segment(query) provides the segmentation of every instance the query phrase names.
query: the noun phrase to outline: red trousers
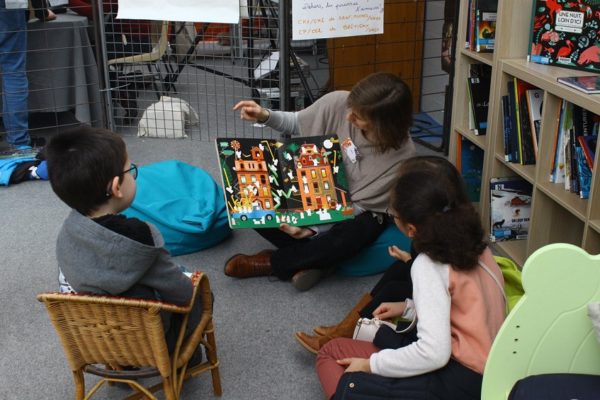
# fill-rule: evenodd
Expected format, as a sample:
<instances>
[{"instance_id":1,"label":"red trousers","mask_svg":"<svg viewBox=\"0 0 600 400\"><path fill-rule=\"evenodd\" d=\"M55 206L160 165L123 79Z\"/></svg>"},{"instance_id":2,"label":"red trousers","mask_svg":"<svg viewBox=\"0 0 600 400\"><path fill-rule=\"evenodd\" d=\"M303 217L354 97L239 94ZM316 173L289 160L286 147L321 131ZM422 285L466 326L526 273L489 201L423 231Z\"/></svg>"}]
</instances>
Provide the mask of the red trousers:
<instances>
[{"instance_id":1,"label":"red trousers","mask_svg":"<svg viewBox=\"0 0 600 400\"><path fill-rule=\"evenodd\" d=\"M377 347L370 342L360 341L347 338L337 338L332 340L322 347L318 354L316 361L317 372L327 400L333 398L340 379L345 371L345 367L337 364L337 360L350 357L369 358L371 354L380 351Z\"/></svg>"}]
</instances>

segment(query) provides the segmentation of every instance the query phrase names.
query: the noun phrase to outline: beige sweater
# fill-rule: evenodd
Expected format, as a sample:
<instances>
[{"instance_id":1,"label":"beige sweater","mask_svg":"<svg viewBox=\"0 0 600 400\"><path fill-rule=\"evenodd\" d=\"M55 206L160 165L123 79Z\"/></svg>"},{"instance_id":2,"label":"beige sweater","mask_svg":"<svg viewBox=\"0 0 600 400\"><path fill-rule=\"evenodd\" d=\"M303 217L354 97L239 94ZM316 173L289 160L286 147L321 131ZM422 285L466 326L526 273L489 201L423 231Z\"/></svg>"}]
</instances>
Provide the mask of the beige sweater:
<instances>
[{"instance_id":1,"label":"beige sweater","mask_svg":"<svg viewBox=\"0 0 600 400\"><path fill-rule=\"evenodd\" d=\"M341 143L349 137L360 152L360 156L354 164L344 153L344 164L348 180L352 201L360 207L369 211L384 212L388 205L389 197L389 191L393 184L398 168L403 161L415 155L415 147L410 137L403 147L398 150L390 150L384 153L379 153L377 147L366 139L358 128L354 127L346 118L349 110L346 103L349 92L345 91L336 91L324 95L309 107L297 113L299 129L301 136L312 136L326 134L337 134Z\"/></svg>"}]
</instances>

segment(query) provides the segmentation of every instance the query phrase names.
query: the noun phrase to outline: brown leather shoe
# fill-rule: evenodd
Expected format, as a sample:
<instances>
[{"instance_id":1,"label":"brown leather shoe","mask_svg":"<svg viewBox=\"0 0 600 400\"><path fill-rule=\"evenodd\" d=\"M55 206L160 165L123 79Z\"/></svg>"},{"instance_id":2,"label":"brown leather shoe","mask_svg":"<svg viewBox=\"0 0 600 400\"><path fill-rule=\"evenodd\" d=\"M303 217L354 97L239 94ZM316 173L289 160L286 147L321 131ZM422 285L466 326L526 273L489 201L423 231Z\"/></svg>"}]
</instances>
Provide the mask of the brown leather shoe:
<instances>
[{"instance_id":1,"label":"brown leather shoe","mask_svg":"<svg viewBox=\"0 0 600 400\"><path fill-rule=\"evenodd\" d=\"M314 336L307 334L303 332L296 332L295 335L296 340L306 349L312 353L317 354L321 347L333 339L327 336Z\"/></svg>"},{"instance_id":2,"label":"brown leather shoe","mask_svg":"<svg viewBox=\"0 0 600 400\"><path fill-rule=\"evenodd\" d=\"M224 273L228 276L239 278L246 278L260 276L266 276L272 274L271 259L272 250L264 250L254 255L249 255L237 254L230 258L225 264Z\"/></svg>"}]
</instances>

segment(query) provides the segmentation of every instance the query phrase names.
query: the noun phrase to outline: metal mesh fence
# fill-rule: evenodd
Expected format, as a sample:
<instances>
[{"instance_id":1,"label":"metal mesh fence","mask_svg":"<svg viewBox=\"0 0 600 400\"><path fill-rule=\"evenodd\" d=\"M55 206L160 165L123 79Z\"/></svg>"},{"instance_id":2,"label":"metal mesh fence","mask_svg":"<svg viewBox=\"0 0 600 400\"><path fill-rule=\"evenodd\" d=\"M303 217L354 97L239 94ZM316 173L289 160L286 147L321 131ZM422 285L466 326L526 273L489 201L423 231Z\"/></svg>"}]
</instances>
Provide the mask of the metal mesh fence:
<instances>
[{"instance_id":1,"label":"metal mesh fence","mask_svg":"<svg viewBox=\"0 0 600 400\"><path fill-rule=\"evenodd\" d=\"M268 129L242 121L232 108L239 100L252 99L266 107L281 109L279 56L282 42L288 47L283 53L289 53L289 87L287 100L288 110L300 110L328 91L342 89L349 90L354 83L371 72L384 71L399 74L411 87L421 136L436 133L443 122L444 92L448 79L440 64L444 1L386 0L385 6L384 34L342 38L299 41L281 40L282 30L279 1L253 0L248 2L248 13L239 24L187 23L168 21L140 21L116 19L117 0L98 1L95 5L86 0L70 0L66 13L57 14L58 20L44 23L37 21L28 23L27 69L29 80L29 107L32 134L37 129L47 132L82 123L108 127L122 133L164 137L185 137L206 142L219 136L262 137L276 134Z\"/></svg>"}]
</instances>

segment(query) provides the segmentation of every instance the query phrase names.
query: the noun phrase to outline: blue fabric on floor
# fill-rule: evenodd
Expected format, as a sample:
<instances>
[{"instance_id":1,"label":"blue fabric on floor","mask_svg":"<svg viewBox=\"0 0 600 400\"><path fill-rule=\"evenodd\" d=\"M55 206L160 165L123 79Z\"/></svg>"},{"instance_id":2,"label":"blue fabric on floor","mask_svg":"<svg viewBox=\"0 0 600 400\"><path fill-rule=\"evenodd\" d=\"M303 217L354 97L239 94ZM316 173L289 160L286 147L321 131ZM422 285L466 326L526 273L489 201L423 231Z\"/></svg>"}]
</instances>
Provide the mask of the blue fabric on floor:
<instances>
[{"instance_id":1,"label":"blue fabric on floor","mask_svg":"<svg viewBox=\"0 0 600 400\"><path fill-rule=\"evenodd\" d=\"M18 157L6 159L0 159L0 186L8 186L9 184L11 175L15 168L21 163L32 161L36 160L35 156L25 156L23 157Z\"/></svg>"},{"instance_id":2,"label":"blue fabric on floor","mask_svg":"<svg viewBox=\"0 0 600 400\"><path fill-rule=\"evenodd\" d=\"M191 253L214 246L230 235L231 231L229 227L223 192L221 188L208 173L194 166L175 160L168 160L140 167L138 176L136 197L130 208L124 211L125 215L153 223L161 232L165 240L165 246L174 256Z\"/></svg>"},{"instance_id":3,"label":"blue fabric on floor","mask_svg":"<svg viewBox=\"0 0 600 400\"><path fill-rule=\"evenodd\" d=\"M377 274L386 270L395 260L388 252L388 246L395 245L402 250L410 252L410 246L411 242L395 225L390 224L377 239L368 247L364 249L357 255L339 265L337 271L341 274L347 276L364 276Z\"/></svg>"}]
</instances>

